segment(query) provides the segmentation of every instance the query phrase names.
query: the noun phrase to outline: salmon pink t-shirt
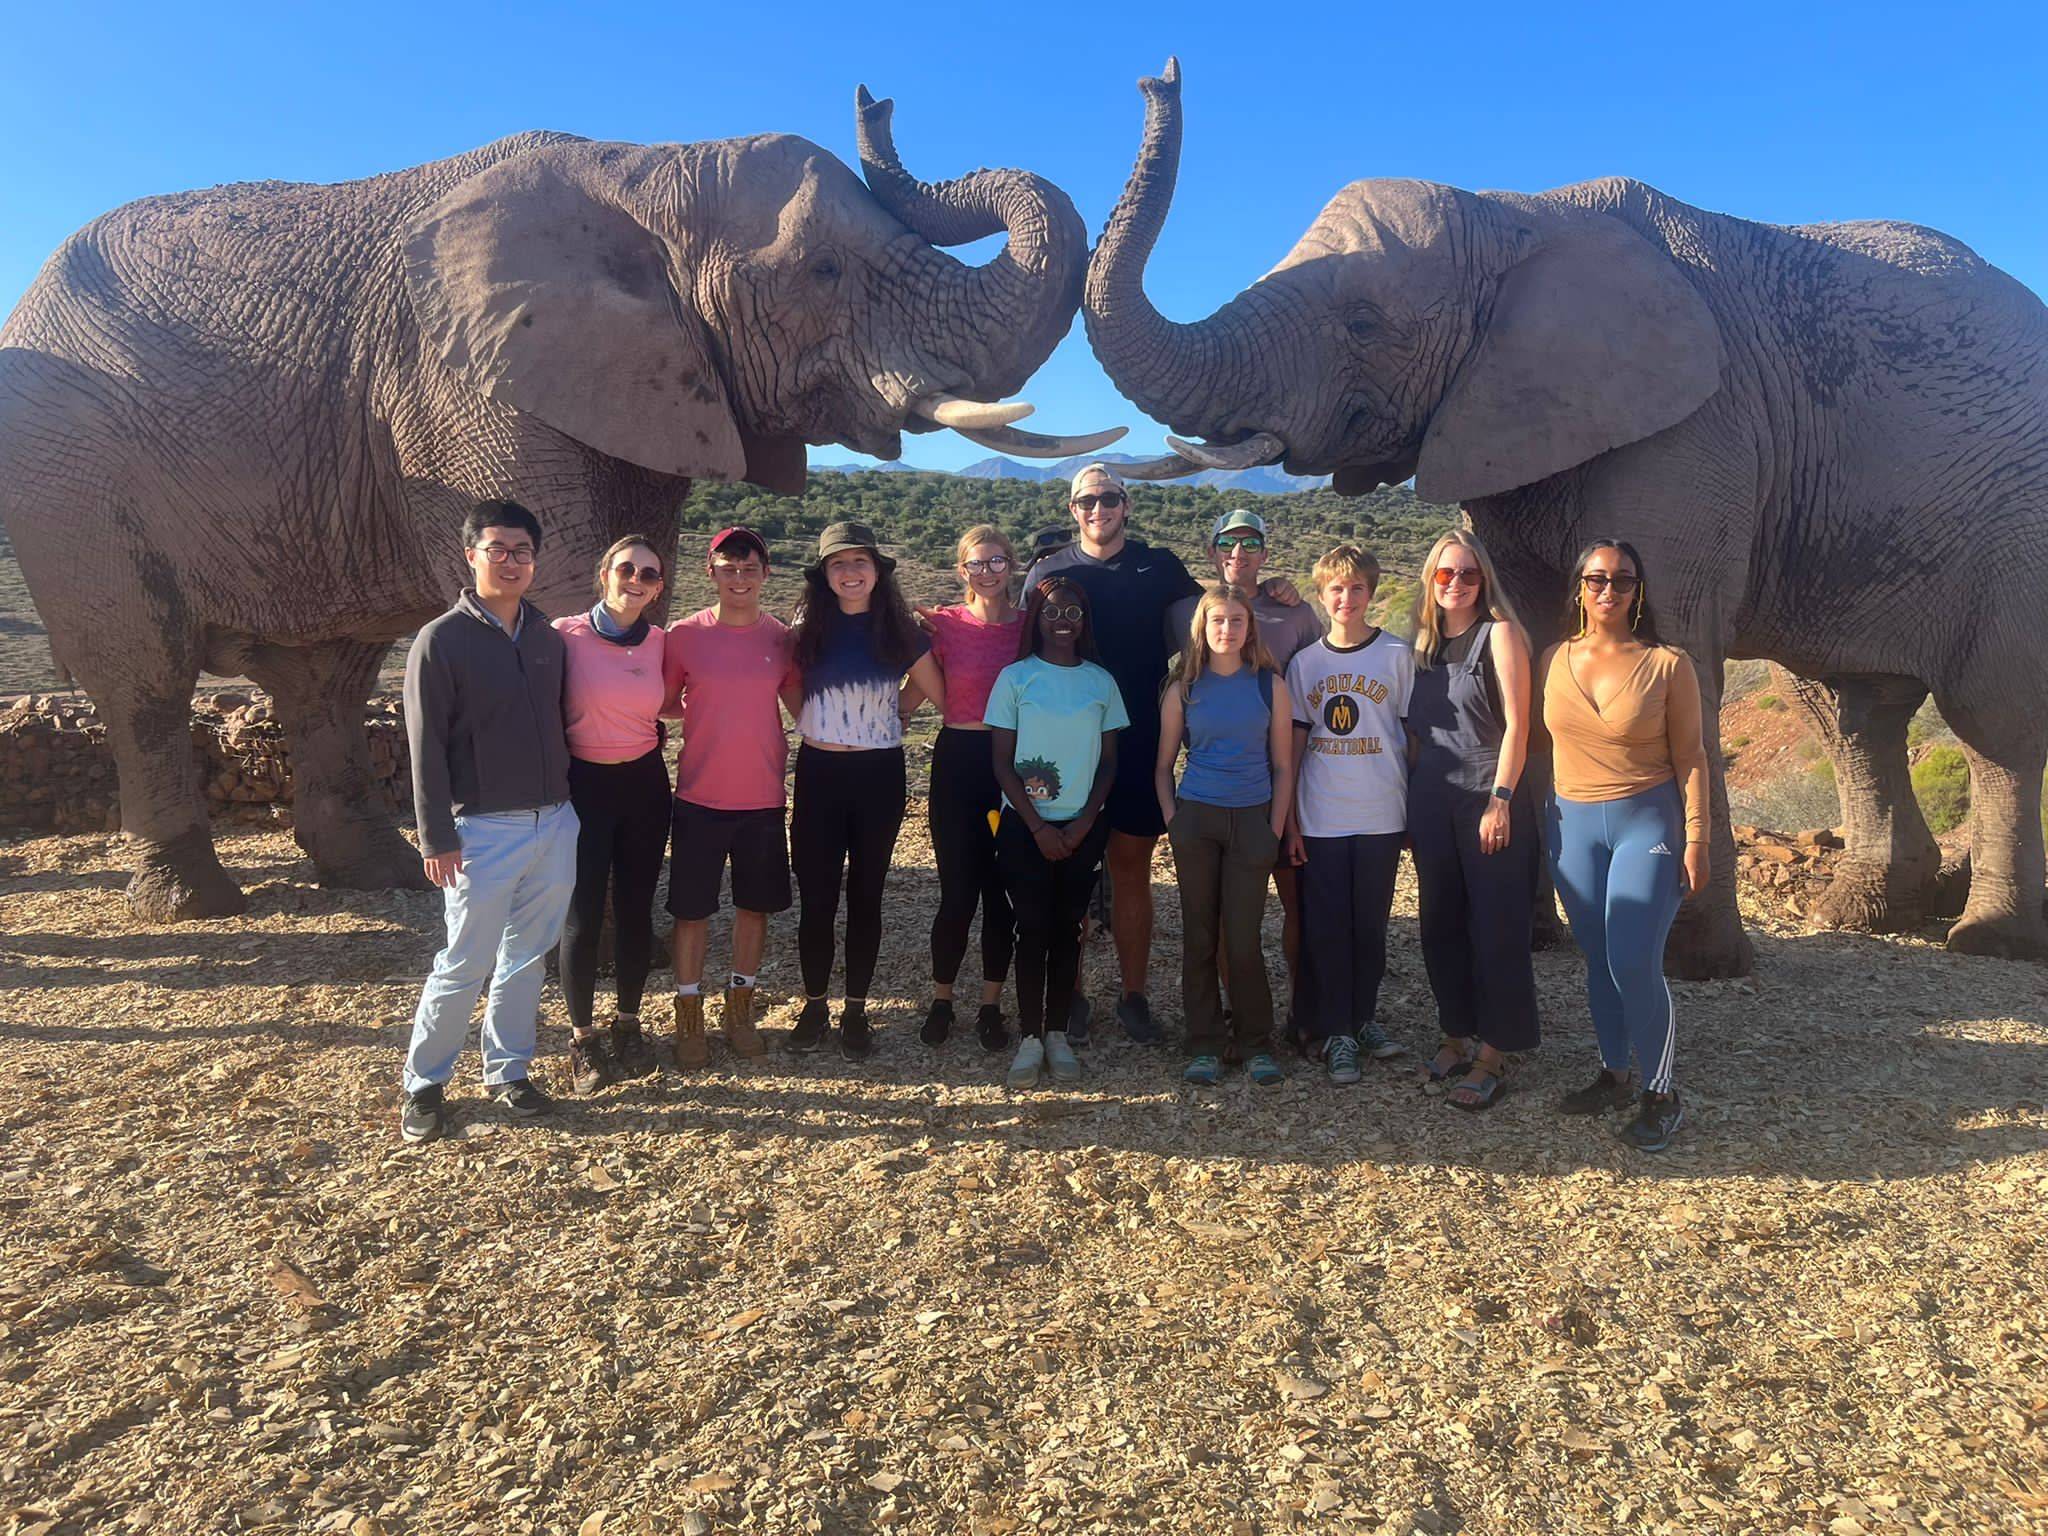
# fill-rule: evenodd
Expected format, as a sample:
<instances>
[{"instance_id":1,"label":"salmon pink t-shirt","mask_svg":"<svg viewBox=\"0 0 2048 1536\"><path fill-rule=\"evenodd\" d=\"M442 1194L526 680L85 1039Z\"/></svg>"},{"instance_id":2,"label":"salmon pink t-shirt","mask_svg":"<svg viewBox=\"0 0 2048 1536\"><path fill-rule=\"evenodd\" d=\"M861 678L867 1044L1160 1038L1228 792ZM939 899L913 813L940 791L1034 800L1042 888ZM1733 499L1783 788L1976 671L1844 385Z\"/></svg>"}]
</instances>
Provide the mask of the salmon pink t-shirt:
<instances>
[{"instance_id":1,"label":"salmon pink t-shirt","mask_svg":"<svg viewBox=\"0 0 2048 1536\"><path fill-rule=\"evenodd\" d=\"M674 623L667 632L664 677L668 705L680 700L683 740L678 760L675 797L706 808L733 811L781 809L789 747L778 700L784 685L794 681L788 628L771 614L744 628L720 625L714 607Z\"/></svg>"},{"instance_id":2,"label":"salmon pink t-shirt","mask_svg":"<svg viewBox=\"0 0 2048 1536\"><path fill-rule=\"evenodd\" d=\"M963 603L938 608L929 615L932 654L946 681L943 725L981 725L994 682L1003 669L1018 659L1021 630L1021 613L1013 614L1008 623L989 623L978 617Z\"/></svg>"},{"instance_id":3,"label":"salmon pink t-shirt","mask_svg":"<svg viewBox=\"0 0 2048 1536\"><path fill-rule=\"evenodd\" d=\"M584 762L615 763L634 761L657 748L656 720L665 700L663 671L666 645L663 630L650 624L643 640L633 645L615 643L596 633L587 612L554 620L553 627L562 635L568 660L562 712L570 753Z\"/></svg>"}]
</instances>

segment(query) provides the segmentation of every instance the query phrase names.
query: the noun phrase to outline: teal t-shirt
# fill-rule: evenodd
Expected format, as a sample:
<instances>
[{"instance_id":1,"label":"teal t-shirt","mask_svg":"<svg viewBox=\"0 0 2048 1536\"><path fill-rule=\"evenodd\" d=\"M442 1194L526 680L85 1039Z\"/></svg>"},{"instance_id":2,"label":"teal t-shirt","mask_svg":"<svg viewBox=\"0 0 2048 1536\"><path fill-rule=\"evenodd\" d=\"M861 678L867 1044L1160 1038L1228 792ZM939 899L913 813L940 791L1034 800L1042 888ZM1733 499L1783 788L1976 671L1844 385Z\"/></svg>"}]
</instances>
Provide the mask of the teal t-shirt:
<instances>
[{"instance_id":1,"label":"teal t-shirt","mask_svg":"<svg viewBox=\"0 0 2048 1536\"><path fill-rule=\"evenodd\" d=\"M1084 809L1101 758L1101 733L1125 728L1129 724L1118 685L1106 670L1090 661L1066 668L1034 656L1009 664L996 677L984 715L985 724L1016 732L1015 769L1040 818L1051 823L1071 820Z\"/></svg>"}]
</instances>

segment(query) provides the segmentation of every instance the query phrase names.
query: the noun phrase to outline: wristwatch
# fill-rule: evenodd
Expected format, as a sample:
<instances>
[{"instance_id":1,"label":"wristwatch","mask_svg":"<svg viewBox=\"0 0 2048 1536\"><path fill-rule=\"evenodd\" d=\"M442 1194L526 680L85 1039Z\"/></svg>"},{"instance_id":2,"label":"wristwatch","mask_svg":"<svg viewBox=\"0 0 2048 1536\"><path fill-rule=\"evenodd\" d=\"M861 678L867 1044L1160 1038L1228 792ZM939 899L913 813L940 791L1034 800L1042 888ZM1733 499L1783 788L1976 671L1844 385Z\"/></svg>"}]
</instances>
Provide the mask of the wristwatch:
<instances>
[{"instance_id":1,"label":"wristwatch","mask_svg":"<svg viewBox=\"0 0 2048 1536\"><path fill-rule=\"evenodd\" d=\"M1491 792L1493 798L1502 801L1511 801L1514 793L1512 788L1501 785L1495 785Z\"/></svg>"}]
</instances>

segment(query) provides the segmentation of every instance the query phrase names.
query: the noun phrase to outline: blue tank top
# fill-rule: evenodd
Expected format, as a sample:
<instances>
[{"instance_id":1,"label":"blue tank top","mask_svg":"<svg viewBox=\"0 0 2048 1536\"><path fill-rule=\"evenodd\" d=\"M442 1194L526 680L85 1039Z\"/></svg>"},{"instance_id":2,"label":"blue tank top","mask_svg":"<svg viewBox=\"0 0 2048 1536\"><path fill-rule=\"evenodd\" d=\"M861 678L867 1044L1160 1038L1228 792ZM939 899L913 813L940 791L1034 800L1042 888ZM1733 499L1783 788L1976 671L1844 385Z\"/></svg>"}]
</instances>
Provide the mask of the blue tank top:
<instances>
[{"instance_id":1,"label":"blue tank top","mask_svg":"<svg viewBox=\"0 0 2048 1536\"><path fill-rule=\"evenodd\" d=\"M1227 677L1205 672L1191 687L1185 711L1188 753L1178 792L1185 799L1225 808L1243 808L1267 803L1272 797L1269 737L1272 706L1270 675L1244 669Z\"/></svg>"}]
</instances>

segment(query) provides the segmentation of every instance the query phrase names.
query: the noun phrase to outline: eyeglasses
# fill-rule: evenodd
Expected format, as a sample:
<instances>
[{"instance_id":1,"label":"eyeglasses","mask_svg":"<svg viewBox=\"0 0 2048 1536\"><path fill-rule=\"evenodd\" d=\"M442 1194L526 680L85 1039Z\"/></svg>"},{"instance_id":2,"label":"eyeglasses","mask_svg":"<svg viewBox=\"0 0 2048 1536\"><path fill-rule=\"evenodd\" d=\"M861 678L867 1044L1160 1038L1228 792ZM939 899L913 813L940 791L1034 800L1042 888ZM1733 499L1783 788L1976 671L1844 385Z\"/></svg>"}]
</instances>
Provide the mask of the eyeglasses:
<instances>
[{"instance_id":1,"label":"eyeglasses","mask_svg":"<svg viewBox=\"0 0 2048 1536\"><path fill-rule=\"evenodd\" d=\"M1073 497L1072 504L1074 508L1085 513L1095 510L1098 504L1105 509L1112 509L1125 503L1127 498L1123 491L1108 491L1099 494L1093 493L1086 493Z\"/></svg>"},{"instance_id":2,"label":"eyeglasses","mask_svg":"<svg viewBox=\"0 0 2048 1536\"><path fill-rule=\"evenodd\" d=\"M1080 604L1047 604L1042 611L1044 617L1071 622L1081 622L1085 616L1085 610Z\"/></svg>"},{"instance_id":3,"label":"eyeglasses","mask_svg":"<svg viewBox=\"0 0 2048 1536\"><path fill-rule=\"evenodd\" d=\"M1245 553L1258 553L1264 551L1265 543L1263 537L1255 535L1236 537L1226 535L1218 537L1214 542L1214 548L1226 555L1234 551Z\"/></svg>"},{"instance_id":4,"label":"eyeglasses","mask_svg":"<svg viewBox=\"0 0 2048 1536\"><path fill-rule=\"evenodd\" d=\"M654 584L663 581L663 572L659 567L645 566L637 566L630 560L625 560L618 563L613 567L612 574L622 581L631 579L636 575L642 583Z\"/></svg>"},{"instance_id":5,"label":"eyeglasses","mask_svg":"<svg viewBox=\"0 0 2048 1536\"><path fill-rule=\"evenodd\" d=\"M976 576L989 573L998 574L1005 573L1011 566L1010 556L999 555L982 559L969 559L962 562L962 568L972 575Z\"/></svg>"},{"instance_id":6,"label":"eyeglasses","mask_svg":"<svg viewBox=\"0 0 2048 1536\"><path fill-rule=\"evenodd\" d=\"M493 565L509 563L525 567L534 563L535 551L531 546L505 546L500 543L480 546L473 546Z\"/></svg>"},{"instance_id":7,"label":"eyeglasses","mask_svg":"<svg viewBox=\"0 0 2048 1536\"><path fill-rule=\"evenodd\" d=\"M1639 576L1628 572L1615 572L1611 576L1604 572L1592 571L1581 575L1581 582L1587 590L1597 593L1611 588L1618 594L1625 595L1635 590L1639 584Z\"/></svg>"},{"instance_id":8,"label":"eyeglasses","mask_svg":"<svg viewBox=\"0 0 2048 1536\"><path fill-rule=\"evenodd\" d=\"M1434 584L1441 588L1447 588L1460 583L1471 585L1477 585L1481 578L1478 568L1452 568L1439 566L1431 573Z\"/></svg>"}]
</instances>

